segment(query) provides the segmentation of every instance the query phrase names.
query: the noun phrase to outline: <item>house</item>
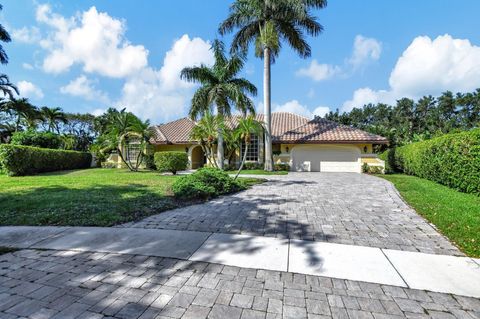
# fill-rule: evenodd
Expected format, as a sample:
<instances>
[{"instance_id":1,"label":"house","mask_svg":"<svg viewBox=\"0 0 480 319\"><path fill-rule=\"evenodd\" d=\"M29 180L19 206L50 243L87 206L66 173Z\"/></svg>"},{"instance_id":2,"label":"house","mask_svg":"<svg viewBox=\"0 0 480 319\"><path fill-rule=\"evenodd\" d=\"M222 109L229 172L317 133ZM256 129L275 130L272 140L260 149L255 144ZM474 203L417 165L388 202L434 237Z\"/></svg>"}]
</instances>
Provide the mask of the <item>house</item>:
<instances>
[{"instance_id":1,"label":"house","mask_svg":"<svg viewBox=\"0 0 480 319\"><path fill-rule=\"evenodd\" d=\"M364 163L373 166L384 166L383 162L373 152L373 146L377 144L388 144L387 138L320 118L310 119L296 114L285 112L273 112L272 117L272 131L273 157L274 163L285 163L290 165L292 171L348 172L361 172L361 168ZM197 142L190 139L190 132L196 123L189 118L185 117L178 120L152 127L155 132L150 142L153 146L155 152L170 151L183 151L188 153L191 169L202 167L207 162L201 146ZM264 136L254 136L247 152L247 161L260 163L264 163ZM232 116L227 119L227 125L233 128L239 116ZM243 148L237 152L234 162L238 164L243 153ZM255 116L258 121L263 122L263 114L259 114Z\"/></svg>"}]
</instances>

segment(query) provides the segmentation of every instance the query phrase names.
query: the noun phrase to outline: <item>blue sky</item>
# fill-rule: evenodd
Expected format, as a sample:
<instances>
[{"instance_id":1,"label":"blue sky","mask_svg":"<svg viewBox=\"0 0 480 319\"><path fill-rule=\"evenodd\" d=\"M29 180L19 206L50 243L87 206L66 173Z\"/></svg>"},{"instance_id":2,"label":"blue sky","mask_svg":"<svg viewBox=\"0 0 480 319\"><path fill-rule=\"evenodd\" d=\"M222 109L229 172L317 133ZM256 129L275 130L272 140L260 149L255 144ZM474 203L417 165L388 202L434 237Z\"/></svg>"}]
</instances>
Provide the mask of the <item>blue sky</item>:
<instances>
[{"instance_id":1,"label":"blue sky","mask_svg":"<svg viewBox=\"0 0 480 319\"><path fill-rule=\"evenodd\" d=\"M1 2L4 7L0 19L15 40L5 46L11 62L2 69L20 88L22 96L27 97L36 105L58 106L69 112L101 112L110 106L125 107L144 118L148 118L158 124L187 114L190 97L195 87L179 80L178 73L183 66L213 62L208 44L218 35L216 31L219 23L227 16L230 1L220 0L196 1L72 1L10 0ZM480 1L473 0L451 1L444 0L400 1L364 1L330 0L327 8L316 13L325 30L319 37L309 39L312 49L312 58L301 59L285 45L272 70L272 101L274 110L290 111L309 116L324 114L328 110L346 110L371 102L392 102L403 96L417 98L425 94L437 94L445 90L468 91L480 86L480 18ZM262 61L250 55L243 75L256 84L260 93L254 100L261 111Z\"/></svg>"}]
</instances>

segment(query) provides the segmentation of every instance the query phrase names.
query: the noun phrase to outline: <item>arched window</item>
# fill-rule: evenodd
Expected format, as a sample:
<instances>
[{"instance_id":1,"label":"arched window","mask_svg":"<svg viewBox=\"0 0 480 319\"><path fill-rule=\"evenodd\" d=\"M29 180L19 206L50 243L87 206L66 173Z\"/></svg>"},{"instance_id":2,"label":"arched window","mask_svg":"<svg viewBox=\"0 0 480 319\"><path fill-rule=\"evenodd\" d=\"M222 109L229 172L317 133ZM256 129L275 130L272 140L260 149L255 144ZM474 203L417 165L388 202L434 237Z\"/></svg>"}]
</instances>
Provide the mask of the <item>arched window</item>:
<instances>
[{"instance_id":1,"label":"arched window","mask_svg":"<svg viewBox=\"0 0 480 319\"><path fill-rule=\"evenodd\" d=\"M246 161L253 161L258 162L259 156L259 140L257 135L255 134L251 134L251 140L246 156ZM242 142L241 153L241 158L243 158L245 149L246 147L245 142Z\"/></svg>"}]
</instances>

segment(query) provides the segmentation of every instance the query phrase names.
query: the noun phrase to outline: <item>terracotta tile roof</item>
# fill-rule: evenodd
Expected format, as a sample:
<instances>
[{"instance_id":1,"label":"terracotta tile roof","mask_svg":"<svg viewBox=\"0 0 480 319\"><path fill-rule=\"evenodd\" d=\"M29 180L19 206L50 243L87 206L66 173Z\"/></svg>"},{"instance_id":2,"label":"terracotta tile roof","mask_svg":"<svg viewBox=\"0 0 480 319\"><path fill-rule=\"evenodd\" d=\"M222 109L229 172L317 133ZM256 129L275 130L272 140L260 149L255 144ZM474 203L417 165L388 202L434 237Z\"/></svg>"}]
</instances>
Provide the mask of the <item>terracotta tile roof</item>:
<instances>
[{"instance_id":1,"label":"terracotta tile roof","mask_svg":"<svg viewBox=\"0 0 480 319\"><path fill-rule=\"evenodd\" d=\"M388 143L387 139L358 129L343 125L323 119L318 118L311 120L305 117L296 114L285 112L274 112L272 115L272 139L274 143L332 143L336 142L341 143L355 142ZM188 118L183 118L175 121L153 127L154 134L151 140L152 144L185 144L193 142L189 138L191 129L195 126L195 122ZM227 127L234 128L238 122L239 116L233 116L227 119ZM263 122L264 114L256 114L256 120Z\"/></svg>"},{"instance_id":2,"label":"terracotta tile roof","mask_svg":"<svg viewBox=\"0 0 480 319\"><path fill-rule=\"evenodd\" d=\"M190 133L192 129L195 125L195 122L189 118L185 117L178 120L163 124L159 125L153 127L153 135L150 141L153 144L185 144L191 142L190 137Z\"/></svg>"},{"instance_id":3,"label":"terracotta tile roof","mask_svg":"<svg viewBox=\"0 0 480 319\"><path fill-rule=\"evenodd\" d=\"M316 118L294 129L287 131L277 138L278 140L285 143L347 143L352 142L356 143L363 142L382 144L388 143L388 139L378 135L372 134L362 130L348 126L339 124L335 122L320 118Z\"/></svg>"}]
</instances>

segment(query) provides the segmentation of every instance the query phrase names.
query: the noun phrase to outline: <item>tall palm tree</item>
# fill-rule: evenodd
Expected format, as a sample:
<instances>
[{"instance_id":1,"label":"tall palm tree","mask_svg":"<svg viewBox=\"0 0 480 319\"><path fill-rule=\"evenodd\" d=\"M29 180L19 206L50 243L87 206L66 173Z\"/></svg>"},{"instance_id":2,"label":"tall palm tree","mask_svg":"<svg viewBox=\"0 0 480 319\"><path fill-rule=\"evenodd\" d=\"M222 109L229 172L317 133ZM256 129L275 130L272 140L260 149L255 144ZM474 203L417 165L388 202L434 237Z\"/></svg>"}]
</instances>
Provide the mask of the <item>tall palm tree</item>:
<instances>
[{"instance_id":1,"label":"tall palm tree","mask_svg":"<svg viewBox=\"0 0 480 319\"><path fill-rule=\"evenodd\" d=\"M250 116L240 119L237 126L235 130L235 134L238 140L242 141L244 143L245 147L244 147L242 160L238 171L235 177L236 180L238 176L243 168L244 164L246 160L248 150L251 143L252 134L260 135L262 131L262 126L259 122L255 120L254 116L250 115Z\"/></svg>"},{"instance_id":2,"label":"tall palm tree","mask_svg":"<svg viewBox=\"0 0 480 319\"><path fill-rule=\"evenodd\" d=\"M265 119L265 169L269 171L273 170L272 157L271 124L271 64L278 55L281 48L282 40L286 41L290 46L294 50L303 58L310 57L311 49L305 38L305 34L313 36L320 34L323 28L311 13L311 9L320 9L326 6L327 0L237 0L231 5L229 17L219 26L219 33L223 35L239 29L234 36L232 44L232 52L247 51L250 44L255 42L255 55L264 59L264 97Z\"/></svg>"},{"instance_id":3,"label":"tall palm tree","mask_svg":"<svg viewBox=\"0 0 480 319\"><path fill-rule=\"evenodd\" d=\"M7 96L11 99L13 99L13 93L19 94L18 90L16 86L10 82L8 76L4 74L0 74L0 90L4 96ZM0 42L4 42L7 43L11 41L11 37L4 27L4 26L0 24ZM0 64L8 64L8 57L2 45L0 43ZM0 3L0 11L4 8Z\"/></svg>"},{"instance_id":4,"label":"tall palm tree","mask_svg":"<svg viewBox=\"0 0 480 319\"><path fill-rule=\"evenodd\" d=\"M212 50L215 58L215 62L213 66L209 67L203 64L197 67L190 67L184 68L181 72L181 78L187 81L200 84L200 88L195 93L192 99L189 113L191 118L195 119L209 112L213 113L214 108L220 117L231 115L232 106L244 114L249 112L253 114L255 110L253 102L248 95L256 96L257 90L255 86L249 81L243 78L237 78L238 74L244 66L244 56L240 54L235 54L228 58L225 54L225 48L223 42L215 40L212 45ZM223 169L224 160L223 137L219 130L218 139L217 152L218 166Z\"/></svg>"},{"instance_id":5,"label":"tall palm tree","mask_svg":"<svg viewBox=\"0 0 480 319\"><path fill-rule=\"evenodd\" d=\"M46 106L43 106L40 111L44 121L46 122L48 130L48 132L52 132L55 131L59 134L60 132L59 127L59 123L64 123L65 125L68 121L66 115L62 110L61 108L57 107L50 108Z\"/></svg>"},{"instance_id":6,"label":"tall palm tree","mask_svg":"<svg viewBox=\"0 0 480 319\"><path fill-rule=\"evenodd\" d=\"M37 127L38 123L42 121L42 117L40 111L33 105L29 102L27 98L23 98L19 99L14 99L9 101L5 103L4 108L6 112L15 117L15 128L17 132L23 127L30 129L34 129Z\"/></svg>"}]
</instances>

